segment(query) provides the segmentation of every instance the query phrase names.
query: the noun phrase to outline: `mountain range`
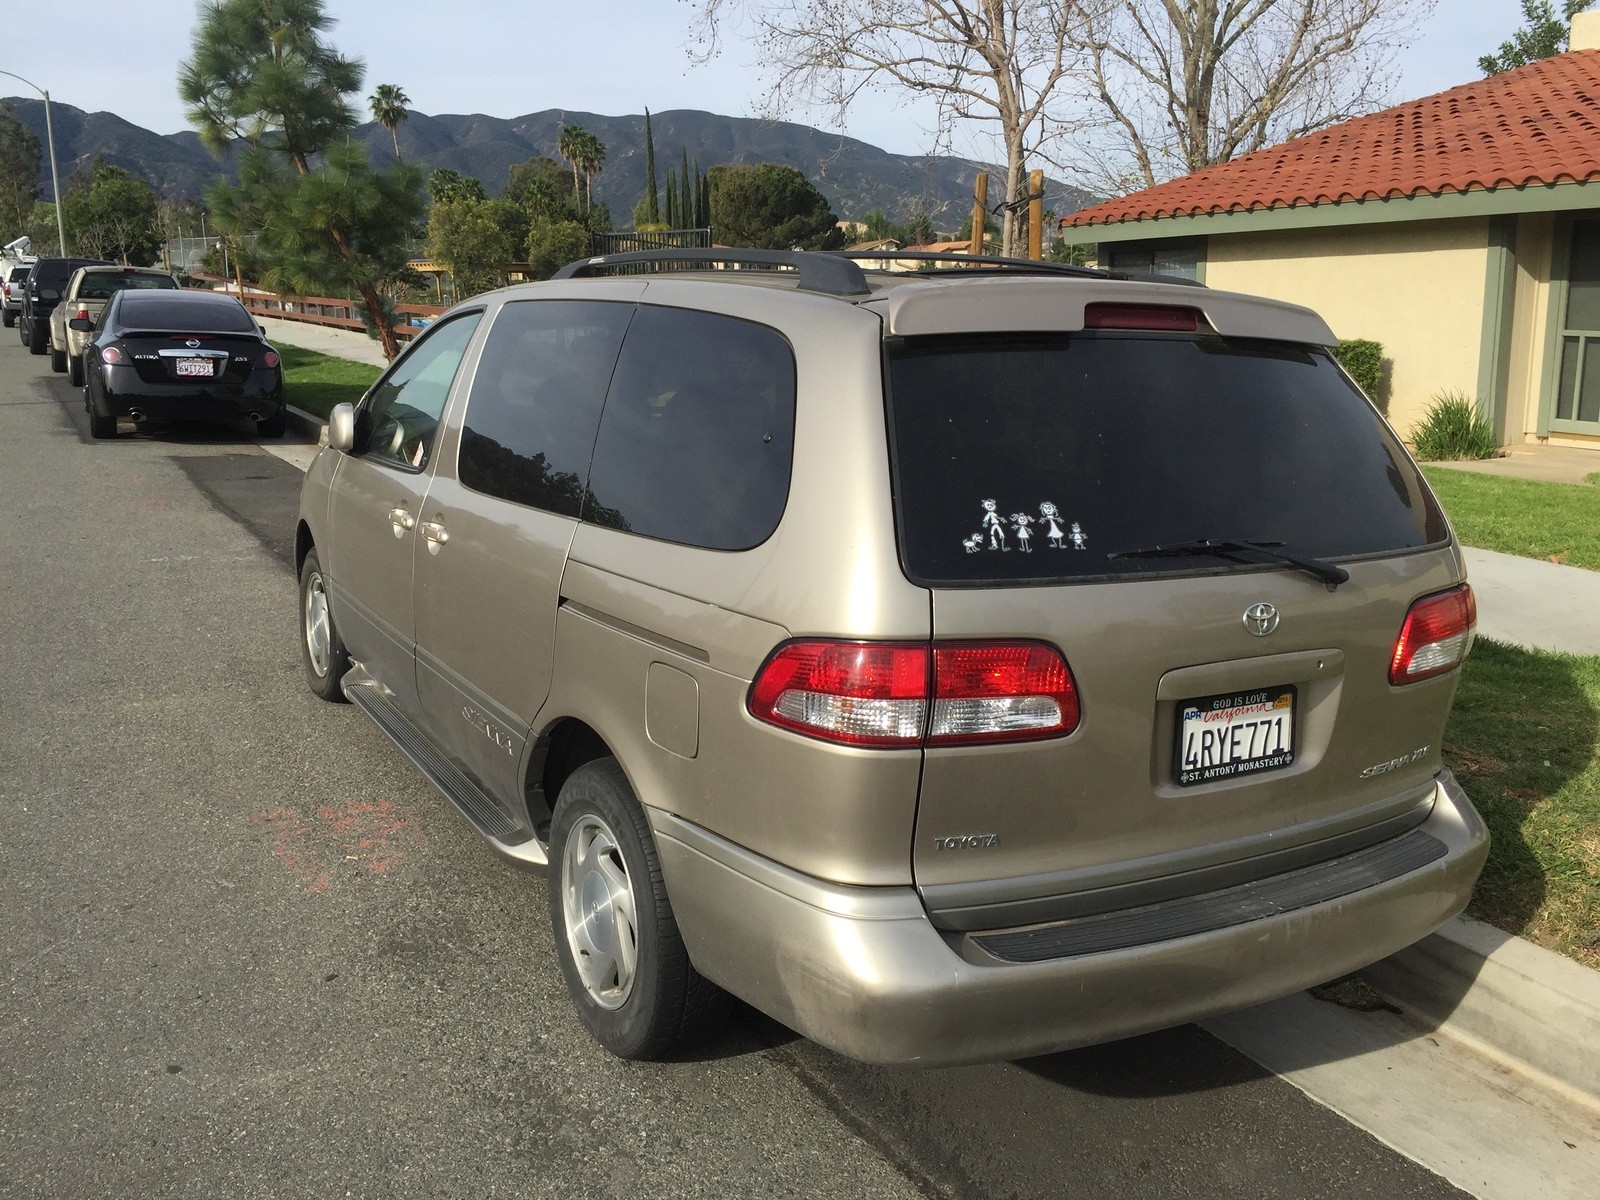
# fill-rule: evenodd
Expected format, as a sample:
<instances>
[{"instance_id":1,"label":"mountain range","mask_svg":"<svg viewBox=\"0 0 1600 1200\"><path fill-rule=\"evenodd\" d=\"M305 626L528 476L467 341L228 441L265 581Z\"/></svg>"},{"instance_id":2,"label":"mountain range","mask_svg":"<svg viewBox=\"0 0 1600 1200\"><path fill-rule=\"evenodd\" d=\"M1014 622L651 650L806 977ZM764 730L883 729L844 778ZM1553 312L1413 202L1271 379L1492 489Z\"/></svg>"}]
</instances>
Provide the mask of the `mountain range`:
<instances>
[{"instance_id":1,"label":"mountain range","mask_svg":"<svg viewBox=\"0 0 1600 1200\"><path fill-rule=\"evenodd\" d=\"M672 110L651 114L659 186L679 163L682 149L701 169L722 164L782 163L799 169L825 195L839 218L860 219L876 208L902 220L920 208L929 212L937 228L954 229L971 209L974 175L986 165L952 156L898 156L858 140L795 123L731 117L695 110ZM607 204L617 225L626 226L645 185L645 116L614 116L566 110L547 110L505 120L481 114L432 116L413 111L398 130L401 155L428 168L449 167L480 179L492 196L505 184L511 166L542 154L558 160L556 145L561 126L572 123L592 131L608 148L603 171L594 178L594 198ZM232 162L211 157L192 130L160 135L108 112L89 112L55 101L51 109L61 183L97 156L149 181L164 197L199 199L218 174L232 175ZM1045 205L1059 215L1074 211L1097 198L1046 176ZM386 164L394 156L389 130L369 121L356 130L375 165ZM42 101L15 96L4 101L45 146L46 134ZM996 177L989 194L997 197L1002 168L987 166ZM49 195L48 160L42 164L42 193Z\"/></svg>"}]
</instances>

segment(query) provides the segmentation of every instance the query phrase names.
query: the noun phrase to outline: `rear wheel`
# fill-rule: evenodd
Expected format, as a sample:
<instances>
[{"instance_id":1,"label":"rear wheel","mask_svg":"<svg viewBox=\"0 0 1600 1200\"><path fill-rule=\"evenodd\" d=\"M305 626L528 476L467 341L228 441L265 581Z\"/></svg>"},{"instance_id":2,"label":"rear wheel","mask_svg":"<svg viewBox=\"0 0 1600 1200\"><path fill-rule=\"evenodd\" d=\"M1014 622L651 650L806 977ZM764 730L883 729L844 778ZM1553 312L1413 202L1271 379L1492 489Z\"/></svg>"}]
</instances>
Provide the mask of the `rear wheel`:
<instances>
[{"instance_id":1,"label":"rear wheel","mask_svg":"<svg viewBox=\"0 0 1600 1200\"><path fill-rule=\"evenodd\" d=\"M5 309L0 319L5 327L9 328L14 326L16 322L16 313L10 309Z\"/></svg>"},{"instance_id":2,"label":"rear wheel","mask_svg":"<svg viewBox=\"0 0 1600 1200\"><path fill-rule=\"evenodd\" d=\"M697 973L690 962L668 900L648 823L616 759L607 757L578 767L563 785L551 825L549 899L556 948L572 1002L587 1029L609 1052L626 1059L657 1059L703 1035L726 1012L726 994Z\"/></svg>"},{"instance_id":3,"label":"rear wheel","mask_svg":"<svg viewBox=\"0 0 1600 1200\"><path fill-rule=\"evenodd\" d=\"M50 350L50 360L52 372L61 373L67 371L67 356L64 350L57 350L52 346Z\"/></svg>"},{"instance_id":4,"label":"rear wheel","mask_svg":"<svg viewBox=\"0 0 1600 1200\"><path fill-rule=\"evenodd\" d=\"M68 357L67 366L68 381L71 386L80 387L85 384L85 376L82 356L73 355Z\"/></svg>"},{"instance_id":5,"label":"rear wheel","mask_svg":"<svg viewBox=\"0 0 1600 1200\"><path fill-rule=\"evenodd\" d=\"M286 429L286 409L282 408L273 416L255 423L258 436L265 438L279 438L285 435Z\"/></svg>"},{"instance_id":6,"label":"rear wheel","mask_svg":"<svg viewBox=\"0 0 1600 1200\"><path fill-rule=\"evenodd\" d=\"M117 421L114 415L103 414L90 407L89 412L89 420L91 436L96 439L114 439L117 435Z\"/></svg>"},{"instance_id":7,"label":"rear wheel","mask_svg":"<svg viewBox=\"0 0 1600 1200\"><path fill-rule=\"evenodd\" d=\"M326 582L314 547L307 555L301 567L300 590L301 647L308 687L315 696L330 702L343 702L345 698L340 684L350 665L349 657L335 624L328 601Z\"/></svg>"}]
</instances>

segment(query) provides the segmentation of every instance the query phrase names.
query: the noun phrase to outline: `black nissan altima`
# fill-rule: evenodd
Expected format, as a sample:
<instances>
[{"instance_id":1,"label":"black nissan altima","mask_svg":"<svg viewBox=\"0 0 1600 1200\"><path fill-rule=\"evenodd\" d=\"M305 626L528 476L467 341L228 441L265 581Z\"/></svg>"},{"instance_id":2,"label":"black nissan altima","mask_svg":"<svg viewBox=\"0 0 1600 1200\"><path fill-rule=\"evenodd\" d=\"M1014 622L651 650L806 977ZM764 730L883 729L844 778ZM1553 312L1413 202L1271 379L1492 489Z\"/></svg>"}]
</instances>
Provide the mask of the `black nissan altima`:
<instances>
[{"instance_id":1,"label":"black nissan altima","mask_svg":"<svg viewBox=\"0 0 1600 1200\"><path fill-rule=\"evenodd\" d=\"M120 291L111 298L97 322L71 320L70 327L95 334L84 351L84 400L94 438L116 437L118 418L217 421L253 420L261 437L282 437L286 423L282 371L278 354L266 341L250 314L236 298L216 293L189 291Z\"/></svg>"}]
</instances>

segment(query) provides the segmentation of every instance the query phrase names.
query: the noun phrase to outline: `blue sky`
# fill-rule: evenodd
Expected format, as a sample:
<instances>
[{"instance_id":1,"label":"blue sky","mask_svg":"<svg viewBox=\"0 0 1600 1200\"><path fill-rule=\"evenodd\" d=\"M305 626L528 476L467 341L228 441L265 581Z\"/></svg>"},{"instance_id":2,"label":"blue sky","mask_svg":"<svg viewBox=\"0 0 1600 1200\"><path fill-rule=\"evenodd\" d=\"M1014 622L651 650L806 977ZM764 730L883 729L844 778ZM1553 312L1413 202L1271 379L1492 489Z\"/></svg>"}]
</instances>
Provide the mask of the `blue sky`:
<instances>
[{"instance_id":1,"label":"blue sky","mask_svg":"<svg viewBox=\"0 0 1600 1200\"><path fill-rule=\"evenodd\" d=\"M326 10L339 21L330 37L342 51L366 60L367 89L381 82L399 83L420 112L481 113L506 118L553 107L615 115L694 107L739 116L755 115L761 104L761 80L752 46L735 42L709 66L692 66L683 47L692 4L681 0L327 0ZM188 52L195 9L183 0L5 0L0 7L0 69L24 75L58 100L91 111L104 109L163 134L186 128L175 85L177 64ZM1496 47L1521 21L1517 0L1442 0L1413 43L1396 49L1392 100L1415 98L1477 78L1476 58ZM929 148L931 119L886 97L870 97L855 108L844 133L899 153L919 153ZM0 76L0 95L27 94L15 81ZM823 116L798 112L791 119L827 127ZM36 55L26 48L62 46ZM977 145L967 152L993 154Z\"/></svg>"}]
</instances>

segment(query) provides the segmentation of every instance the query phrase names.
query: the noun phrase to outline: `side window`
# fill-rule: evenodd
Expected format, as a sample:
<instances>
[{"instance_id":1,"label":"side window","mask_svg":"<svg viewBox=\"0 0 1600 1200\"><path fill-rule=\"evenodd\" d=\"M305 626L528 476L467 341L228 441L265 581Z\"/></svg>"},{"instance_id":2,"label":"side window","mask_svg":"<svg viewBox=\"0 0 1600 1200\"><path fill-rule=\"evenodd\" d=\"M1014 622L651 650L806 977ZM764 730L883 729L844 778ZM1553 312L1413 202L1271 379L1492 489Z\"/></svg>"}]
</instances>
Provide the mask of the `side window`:
<instances>
[{"instance_id":1,"label":"side window","mask_svg":"<svg viewBox=\"0 0 1600 1200\"><path fill-rule=\"evenodd\" d=\"M482 312L472 312L433 328L369 394L360 417L365 433L362 455L418 471L425 466L453 379Z\"/></svg>"},{"instance_id":2,"label":"side window","mask_svg":"<svg viewBox=\"0 0 1600 1200\"><path fill-rule=\"evenodd\" d=\"M546 300L508 303L499 312L487 337L468 400L459 454L458 476L462 485L485 494L575 518L580 516L589 464L606 392L634 306L630 303Z\"/></svg>"},{"instance_id":3,"label":"side window","mask_svg":"<svg viewBox=\"0 0 1600 1200\"><path fill-rule=\"evenodd\" d=\"M795 363L788 341L772 329L732 317L695 311L641 305L628 329L596 441L584 520L650 537L711 549L738 550L757 546L774 532L787 502L792 454L795 396Z\"/></svg>"}]
</instances>

